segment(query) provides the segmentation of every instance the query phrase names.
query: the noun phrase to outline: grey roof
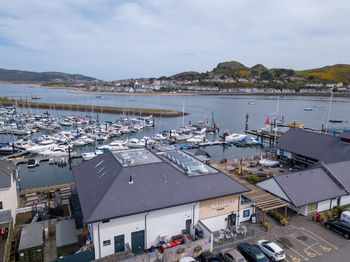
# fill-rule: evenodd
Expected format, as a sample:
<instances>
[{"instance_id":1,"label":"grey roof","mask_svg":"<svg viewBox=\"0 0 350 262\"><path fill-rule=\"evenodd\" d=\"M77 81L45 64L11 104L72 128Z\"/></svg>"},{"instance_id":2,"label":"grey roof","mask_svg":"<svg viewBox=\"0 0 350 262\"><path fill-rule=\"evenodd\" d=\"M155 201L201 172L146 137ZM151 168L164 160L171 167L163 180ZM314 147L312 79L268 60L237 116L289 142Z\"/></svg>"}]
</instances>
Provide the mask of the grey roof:
<instances>
[{"instance_id":1,"label":"grey roof","mask_svg":"<svg viewBox=\"0 0 350 262\"><path fill-rule=\"evenodd\" d=\"M277 141L276 148L282 149L294 153L326 163L331 163L345 161L350 160L350 144L345 143L341 141L339 137L329 135L321 133L312 132L297 128L290 128L287 132L282 135Z\"/></svg>"},{"instance_id":2,"label":"grey roof","mask_svg":"<svg viewBox=\"0 0 350 262\"><path fill-rule=\"evenodd\" d=\"M197 176L188 176L178 168L168 162L164 161L141 165L122 167L111 152L107 152L102 155L96 157L73 168L73 174L83 213L84 218L86 223L98 221L106 219L125 216L169 207L223 196L236 194L249 191L250 190L226 175L214 169L215 173ZM101 163L97 169L95 168L101 161L106 172L102 177L98 175L98 169L103 168ZM133 183L129 182L131 176Z\"/></svg>"},{"instance_id":3,"label":"grey roof","mask_svg":"<svg viewBox=\"0 0 350 262\"><path fill-rule=\"evenodd\" d=\"M16 169L14 165L8 161L2 160L0 162L0 188L7 188L11 186L11 175L13 171L14 170Z\"/></svg>"},{"instance_id":4,"label":"grey roof","mask_svg":"<svg viewBox=\"0 0 350 262\"><path fill-rule=\"evenodd\" d=\"M340 162L329 164L328 163L327 167L332 173L336 178L338 180L344 185L346 191L350 193L350 161L343 161L345 162Z\"/></svg>"},{"instance_id":5,"label":"grey roof","mask_svg":"<svg viewBox=\"0 0 350 262\"><path fill-rule=\"evenodd\" d=\"M41 222L37 223L27 224L22 227L21 240L20 238L19 250L21 250L34 247L39 246L43 244L43 226Z\"/></svg>"},{"instance_id":6,"label":"grey roof","mask_svg":"<svg viewBox=\"0 0 350 262\"><path fill-rule=\"evenodd\" d=\"M74 220L66 220L62 221L58 221L56 224L56 247L60 247L68 245L77 243L78 241L77 233Z\"/></svg>"},{"instance_id":7,"label":"grey roof","mask_svg":"<svg viewBox=\"0 0 350 262\"><path fill-rule=\"evenodd\" d=\"M9 223L11 219L11 210L0 210L0 225L2 224Z\"/></svg>"},{"instance_id":8,"label":"grey roof","mask_svg":"<svg viewBox=\"0 0 350 262\"><path fill-rule=\"evenodd\" d=\"M334 198L345 195L348 193L341 189L322 168L310 168L310 169L302 171L286 174L279 175L273 177L277 183L290 200L295 207L300 207L309 204Z\"/></svg>"}]
</instances>

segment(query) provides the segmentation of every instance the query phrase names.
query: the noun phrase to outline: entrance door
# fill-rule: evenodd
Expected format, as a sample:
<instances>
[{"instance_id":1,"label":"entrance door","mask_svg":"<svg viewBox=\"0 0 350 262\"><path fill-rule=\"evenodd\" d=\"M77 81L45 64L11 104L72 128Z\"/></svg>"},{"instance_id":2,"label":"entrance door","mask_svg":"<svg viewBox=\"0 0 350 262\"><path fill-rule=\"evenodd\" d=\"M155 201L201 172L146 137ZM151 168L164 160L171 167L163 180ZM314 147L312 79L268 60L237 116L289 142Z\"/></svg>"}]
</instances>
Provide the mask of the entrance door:
<instances>
[{"instance_id":1,"label":"entrance door","mask_svg":"<svg viewBox=\"0 0 350 262\"><path fill-rule=\"evenodd\" d=\"M131 237L132 253L139 254L144 252L144 230L140 231L134 232L131 233Z\"/></svg>"},{"instance_id":2,"label":"entrance door","mask_svg":"<svg viewBox=\"0 0 350 262\"><path fill-rule=\"evenodd\" d=\"M124 251L124 235L118 235L120 236L115 236L114 239L115 253Z\"/></svg>"},{"instance_id":3,"label":"entrance door","mask_svg":"<svg viewBox=\"0 0 350 262\"><path fill-rule=\"evenodd\" d=\"M232 214L228 216L227 225L229 228L233 226L236 226L236 214L232 213L234 214Z\"/></svg>"}]
</instances>

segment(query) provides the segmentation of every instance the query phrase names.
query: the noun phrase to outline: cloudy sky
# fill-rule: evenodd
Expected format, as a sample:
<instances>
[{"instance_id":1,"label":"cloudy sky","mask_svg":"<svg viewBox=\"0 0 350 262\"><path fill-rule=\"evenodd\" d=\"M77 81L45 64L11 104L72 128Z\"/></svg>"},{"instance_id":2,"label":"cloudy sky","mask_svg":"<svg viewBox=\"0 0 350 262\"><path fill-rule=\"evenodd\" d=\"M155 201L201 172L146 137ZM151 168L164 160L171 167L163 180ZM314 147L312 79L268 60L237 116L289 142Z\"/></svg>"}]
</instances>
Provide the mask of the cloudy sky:
<instances>
[{"instance_id":1,"label":"cloudy sky","mask_svg":"<svg viewBox=\"0 0 350 262\"><path fill-rule=\"evenodd\" d=\"M0 5L0 68L39 71L59 71L71 73L81 73L101 79L108 80L142 77L157 77L190 70L203 72L212 70L219 62L237 60L250 67L260 62L268 67L281 67L297 69L304 69L339 63L350 63L350 4L349 0L228 0L141 0L137 1L113 0L1 0Z\"/></svg>"}]
</instances>

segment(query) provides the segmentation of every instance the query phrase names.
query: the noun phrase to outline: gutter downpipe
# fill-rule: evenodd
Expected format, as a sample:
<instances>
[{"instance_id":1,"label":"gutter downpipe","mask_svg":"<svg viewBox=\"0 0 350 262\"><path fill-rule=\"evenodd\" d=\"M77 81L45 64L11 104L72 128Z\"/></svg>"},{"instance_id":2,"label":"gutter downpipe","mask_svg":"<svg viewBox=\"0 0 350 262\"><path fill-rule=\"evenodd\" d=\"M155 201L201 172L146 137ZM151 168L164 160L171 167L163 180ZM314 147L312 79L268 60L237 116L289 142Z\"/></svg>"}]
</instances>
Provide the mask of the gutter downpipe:
<instances>
[{"instance_id":1,"label":"gutter downpipe","mask_svg":"<svg viewBox=\"0 0 350 262\"><path fill-rule=\"evenodd\" d=\"M100 223L102 222L98 222L98 235L99 249L99 258L101 258L101 252L100 237Z\"/></svg>"},{"instance_id":2,"label":"gutter downpipe","mask_svg":"<svg viewBox=\"0 0 350 262\"><path fill-rule=\"evenodd\" d=\"M145 235L144 233L145 239L145 247L147 250L147 216L148 216L150 212L147 212L145 215L145 219L144 217L145 221L144 220L145 228Z\"/></svg>"},{"instance_id":3,"label":"gutter downpipe","mask_svg":"<svg viewBox=\"0 0 350 262\"><path fill-rule=\"evenodd\" d=\"M195 221L195 209L196 205L200 202L198 200L193 206L193 218L192 216L193 222L192 220L193 224L193 230L195 225L195 223L194 225Z\"/></svg>"}]
</instances>

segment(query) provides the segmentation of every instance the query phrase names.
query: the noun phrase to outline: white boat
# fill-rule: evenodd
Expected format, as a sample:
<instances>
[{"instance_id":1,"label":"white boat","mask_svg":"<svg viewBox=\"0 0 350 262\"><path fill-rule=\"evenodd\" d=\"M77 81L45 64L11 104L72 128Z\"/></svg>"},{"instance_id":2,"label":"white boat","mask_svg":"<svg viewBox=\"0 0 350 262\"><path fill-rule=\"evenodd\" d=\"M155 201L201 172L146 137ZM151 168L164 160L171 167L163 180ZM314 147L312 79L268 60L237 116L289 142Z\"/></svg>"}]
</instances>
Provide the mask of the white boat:
<instances>
[{"instance_id":1,"label":"white boat","mask_svg":"<svg viewBox=\"0 0 350 262\"><path fill-rule=\"evenodd\" d=\"M50 149L48 149L38 152L38 154L48 156L57 157L64 156L68 156L69 154L69 153L65 147L64 147L57 146Z\"/></svg>"},{"instance_id":2,"label":"white boat","mask_svg":"<svg viewBox=\"0 0 350 262\"><path fill-rule=\"evenodd\" d=\"M205 134L206 132L206 128L204 127L198 127L195 131L196 134Z\"/></svg>"},{"instance_id":3,"label":"white boat","mask_svg":"<svg viewBox=\"0 0 350 262\"><path fill-rule=\"evenodd\" d=\"M27 147L27 152L28 152L32 154L38 153L45 150L52 148L56 145L53 144L50 144L46 145L35 145L28 148Z\"/></svg>"},{"instance_id":4,"label":"white boat","mask_svg":"<svg viewBox=\"0 0 350 262\"><path fill-rule=\"evenodd\" d=\"M76 139L78 140L74 140L70 143L74 146L83 146L87 143L85 141L81 139Z\"/></svg>"},{"instance_id":5,"label":"white boat","mask_svg":"<svg viewBox=\"0 0 350 262\"><path fill-rule=\"evenodd\" d=\"M205 138L205 136L203 135L196 135L186 140L187 142L192 143L198 144L204 142Z\"/></svg>"},{"instance_id":6,"label":"white boat","mask_svg":"<svg viewBox=\"0 0 350 262\"><path fill-rule=\"evenodd\" d=\"M259 143L257 139L252 137L250 137L245 140L246 144L251 145L257 145Z\"/></svg>"},{"instance_id":7,"label":"white boat","mask_svg":"<svg viewBox=\"0 0 350 262\"><path fill-rule=\"evenodd\" d=\"M167 137L162 135L162 134L157 133L157 135L156 133L153 137L154 140L159 141L163 141L167 139Z\"/></svg>"},{"instance_id":8,"label":"white boat","mask_svg":"<svg viewBox=\"0 0 350 262\"><path fill-rule=\"evenodd\" d=\"M272 167L277 166L281 163L278 162L280 161L267 159L263 159L259 161L259 164L266 167Z\"/></svg>"},{"instance_id":9,"label":"white boat","mask_svg":"<svg viewBox=\"0 0 350 262\"><path fill-rule=\"evenodd\" d=\"M87 153L82 153L82 157L84 161L85 160L86 161L91 159L97 156L98 155L94 152L85 152Z\"/></svg>"},{"instance_id":10,"label":"white boat","mask_svg":"<svg viewBox=\"0 0 350 262\"><path fill-rule=\"evenodd\" d=\"M223 135L225 143L226 142L232 142L239 141L243 140L247 138L247 135L243 134L234 133L230 133L226 131Z\"/></svg>"},{"instance_id":11,"label":"white boat","mask_svg":"<svg viewBox=\"0 0 350 262\"><path fill-rule=\"evenodd\" d=\"M128 139L124 139L126 140L115 140L109 143L110 146L120 146L124 145L128 143Z\"/></svg>"},{"instance_id":12,"label":"white boat","mask_svg":"<svg viewBox=\"0 0 350 262\"><path fill-rule=\"evenodd\" d=\"M145 147L145 141L142 142L136 138L131 138L126 145L131 148L138 148Z\"/></svg>"},{"instance_id":13,"label":"white boat","mask_svg":"<svg viewBox=\"0 0 350 262\"><path fill-rule=\"evenodd\" d=\"M178 141L184 141L189 139L193 136L190 132L186 131L188 132L178 133L175 134L175 139Z\"/></svg>"}]
</instances>

